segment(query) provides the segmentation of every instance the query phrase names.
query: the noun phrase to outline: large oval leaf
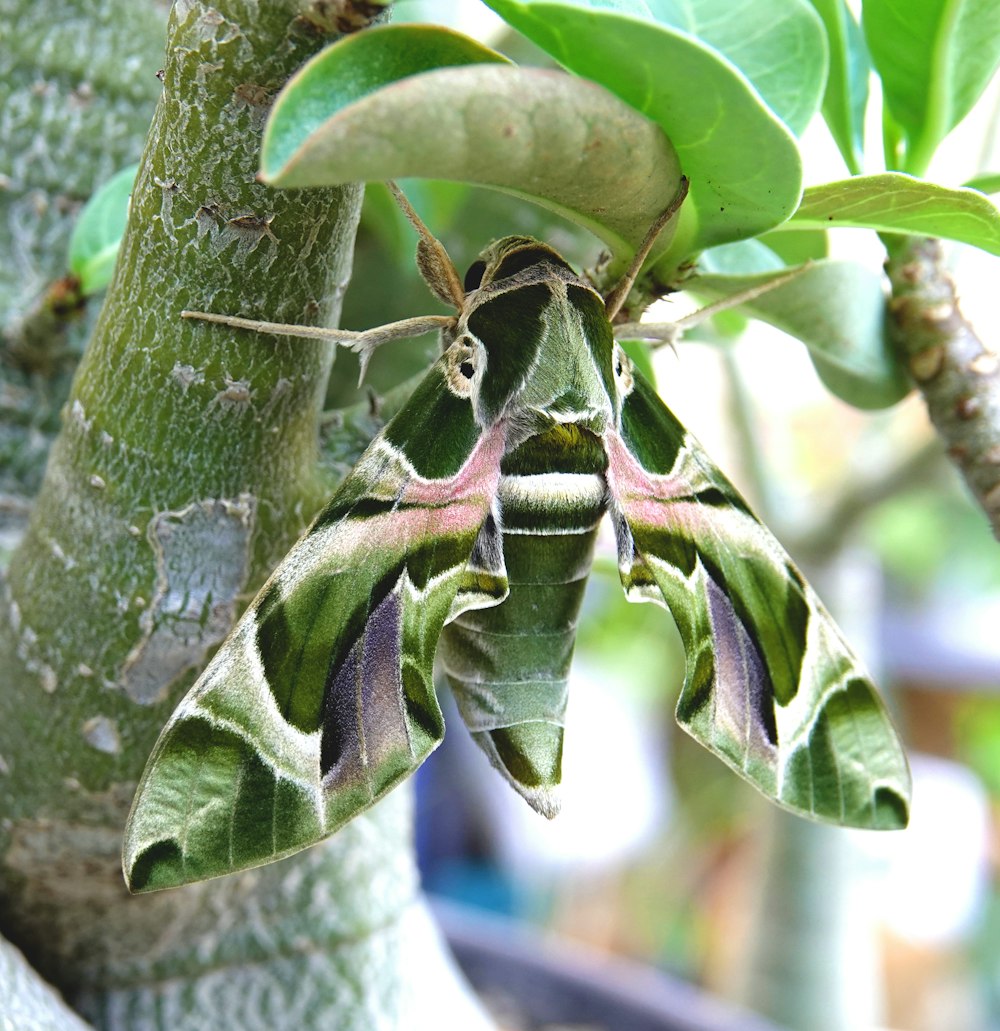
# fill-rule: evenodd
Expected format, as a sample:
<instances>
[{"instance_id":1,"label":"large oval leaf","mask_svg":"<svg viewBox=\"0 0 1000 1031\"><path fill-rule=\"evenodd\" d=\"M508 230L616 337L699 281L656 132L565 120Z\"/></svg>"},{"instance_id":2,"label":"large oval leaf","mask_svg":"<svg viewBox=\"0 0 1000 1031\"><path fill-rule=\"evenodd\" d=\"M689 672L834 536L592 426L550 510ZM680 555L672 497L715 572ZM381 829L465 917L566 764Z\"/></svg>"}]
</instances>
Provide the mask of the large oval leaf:
<instances>
[{"instance_id":1,"label":"large oval leaf","mask_svg":"<svg viewBox=\"0 0 1000 1031\"><path fill-rule=\"evenodd\" d=\"M803 0L650 0L646 3L641 4L659 24L686 32L712 47L738 68L750 81L762 98L797 136L802 133L819 107L827 75L827 44L822 24L811 6Z\"/></svg>"},{"instance_id":2,"label":"large oval leaf","mask_svg":"<svg viewBox=\"0 0 1000 1031\"><path fill-rule=\"evenodd\" d=\"M313 182L291 184L286 181L288 164L294 164L304 140L320 130L332 114L401 79L438 68L486 63L509 63L505 57L462 34L437 26L406 24L376 28L348 36L316 55L293 76L279 94L268 121L262 149L261 177L277 185L321 185Z\"/></svg>"},{"instance_id":3,"label":"large oval leaf","mask_svg":"<svg viewBox=\"0 0 1000 1031\"><path fill-rule=\"evenodd\" d=\"M372 30L334 45L303 68L284 89L272 113L263 143L262 176L277 187L300 187L411 176L456 180L493 186L538 201L590 227L622 259L630 256L680 186L680 167L675 153L660 128L598 85L556 71L518 68L504 62L463 64L479 47L454 33L425 27L404 25ZM446 54L453 66L407 74Z\"/></svg>"},{"instance_id":4,"label":"large oval leaf","mask_svg":"<svg viewBox=\"0 0 1000 1031\"><path fill-rule=\"evenodd\" d=\"M889 172L870 176L862 176L808 188L797 211L781 230L851 227L946 238L976 246L1000 256L1000 210L982 193L974 189L944 187L900 173Z\"/></svg>"},{"instance_id":5,"label":"large oval leaf","mask_svg":"<svg viewBox=\"0 0 1000 1031\"><path fill-rule=\"evenodd\" d=\"M750 237L779 224L793 212L801 191L801 162L794 138L740 70L716 50L687 33L649 20L593 3L553 2L549 0L488 0L491 7L570 70L600 83L661 125L673 144L692 189L682 211L678 233L657 270L664 280L681 260L709 246Z\"/></svg>"},{"instance_id":6,"label":"large oval leaf","mask_svg":"<svg viewBox=\"0 0 1000 1031\"><path fill-rule=\"evenodd\" d=\"M881 276L855 262L824 260L803 267L798 276L740 305L739 309L804 341L820 377L832 393L857 407L867 409L887 407L899 401L910 390L907 376L897 360L885 332L886 300ZM685 286L695 294L714 300L729 297L767 283L789 272L785 270L742 276L708 274L694 278Z\"/></svg>"},{"instance_id":7,"label":"large oval leaf","mask_svg":"<svg viewBox=\"0 0 1000 1031\"><path fill-rule=\"evenodd\" d=\"M939 142L971 109L1000 63L1000 5L994 0L866 0L863 6L863 25L872 59L880 75L886 106L907 140L900 167L914 174L923 174Z\"/></svg>"}]
</instances>

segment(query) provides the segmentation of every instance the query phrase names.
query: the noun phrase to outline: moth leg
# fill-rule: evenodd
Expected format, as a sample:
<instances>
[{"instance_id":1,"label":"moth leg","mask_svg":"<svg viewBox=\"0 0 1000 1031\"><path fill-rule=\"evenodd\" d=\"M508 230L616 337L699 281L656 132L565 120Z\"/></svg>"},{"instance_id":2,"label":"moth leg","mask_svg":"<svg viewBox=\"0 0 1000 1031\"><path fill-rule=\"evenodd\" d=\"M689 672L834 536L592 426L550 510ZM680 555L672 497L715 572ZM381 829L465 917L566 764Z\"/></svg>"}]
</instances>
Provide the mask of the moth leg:
<instances>
[{"instance_id":1,"label":"moth leg","mask_svg":"<svg viewBox=\"0 0 1000 1031\"><path fill-rule=\"evenodd\" d=\"M360 334L356 331L345 330L323 327L269 322L210 312L183 310L180 314L182 318L213 323L230 327L275 335L319 339L331 339L337 342L350 343Z\"/></svg>"},{"instance_id":2,"label":"moth leg","mask_svg":"<svg viewBox=\"0 0 1000 1031\"><path fill-rule=\"evenodd\" d=\"M651 226L625 274L605 297L605 310L608 321L613 323L663 228L670 222L677 213L688 193L689 181L686 176L682 176L675 196Z\"/></svg>"},{"instance_id":3,"label":"moth leg","mask_svg":"<svg viewBox=\"0 0 1000 1031\"><path fill-rule=\"evenodd\" d=\"M383 344L398 339L421 336L432 331L441 331L445 333L454 328L456 321L454 316L431 315L406 319L356 333L352 339L344 342L359 356L359 387L364 381L369 363L376 349Z\"/></svg>"}]
</instances>

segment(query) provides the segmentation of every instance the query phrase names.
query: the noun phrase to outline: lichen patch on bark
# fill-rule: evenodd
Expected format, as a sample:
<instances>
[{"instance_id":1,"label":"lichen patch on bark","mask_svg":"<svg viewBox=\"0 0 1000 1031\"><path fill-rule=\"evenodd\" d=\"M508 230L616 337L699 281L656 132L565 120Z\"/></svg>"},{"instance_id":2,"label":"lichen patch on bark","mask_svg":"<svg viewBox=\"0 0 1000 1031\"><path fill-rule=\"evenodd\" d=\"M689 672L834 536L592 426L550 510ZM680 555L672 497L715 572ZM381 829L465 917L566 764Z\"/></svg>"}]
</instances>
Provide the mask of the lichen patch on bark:
<instances>
[{"instance_id":1,"label":"lichen patch on bark","mask_svg":"<svg viewBox=\"0 0 1000 1031\"><path fill-rule=\"evenodd\" d=\"M232 499L206 499L179 510L157 513L150 521L145 534L155 552L157 573L155 591L140 619L142 636L129 654L123 668L120 687L138 704L151 705L163 700L175 678L202 660L207 649L223 640L234 620L237 602L249 574L250 542L256 509L255 499L246 493Z\"/></svg>"}]
</instances>

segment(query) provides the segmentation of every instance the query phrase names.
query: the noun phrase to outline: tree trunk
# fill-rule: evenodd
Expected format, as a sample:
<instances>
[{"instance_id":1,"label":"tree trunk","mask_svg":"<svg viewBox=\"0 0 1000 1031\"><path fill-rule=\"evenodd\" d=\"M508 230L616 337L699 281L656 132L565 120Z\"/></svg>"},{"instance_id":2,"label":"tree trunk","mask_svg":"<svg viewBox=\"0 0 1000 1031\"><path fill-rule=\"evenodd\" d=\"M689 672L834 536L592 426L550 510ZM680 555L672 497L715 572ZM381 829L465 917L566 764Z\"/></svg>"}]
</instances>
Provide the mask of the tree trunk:
<instances>
[{"instance_id":1,"label":"tree trunk","mask_svg":"<svg viewBox=\"0 0 1000 1031\"><path fill-rule=\"evenodd\" d=\"M0 702L0 857L0 916L4 933L93 1021L103 1027L476 1028L482 1019L460 991L419 898L410 840L409 801L401 792L320 847L259 871L151 896L128 897L120 873L120 834L138 776L161 726L210 650L325 496L317 464L317 425L333 349L323 344L282 341L183 322L179 310L191 307L292 322L335 323L350 266L361 188L278 193L254 182L260 131L271 98L289 74L327 40L305 3L177 0L172 10L161 96L141 164L117 271L75 380L26 536L12 559L0 621L0 666L7 674Z\"/></svg>"}]
</instances>

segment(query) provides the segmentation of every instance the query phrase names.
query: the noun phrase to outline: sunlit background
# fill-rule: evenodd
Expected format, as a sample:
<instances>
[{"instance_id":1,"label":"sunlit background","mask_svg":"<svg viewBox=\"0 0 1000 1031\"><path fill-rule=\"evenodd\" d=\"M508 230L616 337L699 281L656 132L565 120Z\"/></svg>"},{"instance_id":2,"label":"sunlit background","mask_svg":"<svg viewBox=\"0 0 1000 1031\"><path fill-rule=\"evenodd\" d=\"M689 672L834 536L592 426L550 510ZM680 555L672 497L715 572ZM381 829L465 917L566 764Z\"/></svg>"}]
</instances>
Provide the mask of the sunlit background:
<instances>
[{"instance_id":1,"label":"sunlit background","mask_svg":"<svg viewBox=\"0 0 1000 1031\"><path fill-rule=\"evenodd\" d=\"M737 343L709 327L655 356L658 386L665 399L751 501L818 589L883 688L910 753L914 784L911 827L893 835L818 827L777 811L676 728L671 711L683 674L683 651L665 610L623 601L610 531L602 540L581 619L567 722L563 813L551 824L534 814L490 768L453 711L446 742L418 775L418 844L425 883L430 892L663 968L779 1022L807 1029L893 1028L914 1031L1000 1028L1000 835L1000 550L931 433L921 400L913 395L887 412L861 413L832 398L819 382L802 344L755 323ZM460 213L472 211L496 235L517 230L547 234L574 259L593 259L598 248L520 202L487 193L470 203L468 188L414 183L410 195L464 268L482 243ZM995 88L943 148L930 177L951 186L997 163ZM956 245L950 251L964 309L987 344L996 348L997 259ZM371 190L357 267L391 237L405 262L413 245L405 229L386 229L386 208ZM847 174L820 122L805 137L807 184ZM879 266L882 254L873 233L847 230L832 235L833 254ZM500 28L478 4L451 4L452 24L492 42ZM449 4L404 3L397 15L447 21ZM382 311L380 321L426 310L419 282L397 311ZM365 324L366 303L357 286L344 318ZM690 309L662 302L651 318L672 319Z\"/></svg>"}]
</instances>

